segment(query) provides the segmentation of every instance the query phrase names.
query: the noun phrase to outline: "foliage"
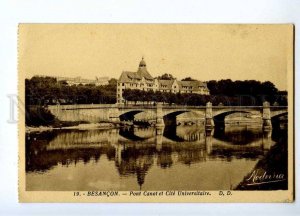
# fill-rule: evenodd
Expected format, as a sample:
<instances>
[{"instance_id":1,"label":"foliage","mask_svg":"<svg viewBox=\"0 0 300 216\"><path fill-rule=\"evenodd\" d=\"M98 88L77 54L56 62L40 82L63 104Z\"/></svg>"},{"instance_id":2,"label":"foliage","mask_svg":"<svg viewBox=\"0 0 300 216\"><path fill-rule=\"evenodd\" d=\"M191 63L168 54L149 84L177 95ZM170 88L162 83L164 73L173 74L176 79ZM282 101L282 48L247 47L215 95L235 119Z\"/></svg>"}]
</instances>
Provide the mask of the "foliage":
<instances>
[{"instance_id":1,"label":"foliage","mask_svg":"<svg viewBox=\"0 0 300 216\"><path fill-rule=\"evenodd\" d=\"M190 77L187 77L181 80L182 81L197 81L197 80Z\"/></svg>"},{"instance_id":2,"label":"foliage","mask_svg":"<svg viewBox=\"0 0 300 216\"><path fill-rule=\"evenodd\" d=\"M158 76L157 79L162 80L174 80L175 78L171 75L173 74L168 74L166 73L161 76Z\"/></svg>"},{"instance_id":3,"label":"foliage","mask_svg":"<svg viewBox=\"0 0 300 216\"><path fill-rule=\"evenodd\" d=\"M264 101L269 101L273 105L287 105L287 93L278 91L274 84L270 82L262 82L251 80L241 81L221 80L219 81L208 81L208 87L210 91L210 95L203 95L191 93L175 93L165 92L155 91L157 92L149 91L145 92L140 90L134 90L126 89L123 94L124 99L128 101L133 101L134 103L141 102L161 102L169 104L188 105L203 106L210 101L213 105L238 106L261 106Z\"/></svg>"},{"instance_id":4,"label":"foliage","mask_svg":"<svg viewBox=\"0 0 300 216\"><path fill-rule=\"evenodd\" d=\"M263 82L258 81L254 80L247 80L243 81L237 80L238 81L233 81L229 79L217 81L214 80L206 82L211 95L219 96L220 95L224 95L228 97L238 97L240 101L239 104L252 104L261 105L264 101L268 101L272 104L276 103L280 105L287 105L287 92L285 91L281 92L277 89L273 83L269 81Z\"/></svg>"},{"instance_id":5,"label":"foliage","mask_svg":"<svg viewBox=\"0 0 300 216\"><path fill-rule=\"evenodd\" d=\"M205 105L209 100L215 105L223 104L224 105L262 105L263 101L268 101L272 104L287 105L287 91L278 91L274 84L268 81L264 82L260 82L255 80L235 81L229 79L218 81L214 80L206 82L210 92L210 95L204 95L185 93L181 93L158 92L125 89L123 96L128 101L149 103L152 102L161 102L170 104L191 105ZM31 105L47 105L60 103L61 104L96 104L101 103L108 104L112 104L116 102L116 97L117 79L110 79L108 85L101 86L89 85L74 85L70 86L64 81L57 82L56 78L50 77L43 77L35 76L30 79L25 79L25 98L26 106ZM172 74L164 74L158 78L165 79L173 79ZM191 77L187 77L183 80L191 80Z\"/></svg>"},{"instance_id":6,"label":"foliage","mask_svg":"<svg viewBox=\"0 0 300 216\"><path fill-rule=\"evenodd\" d=\"M43 77L35 76L30 79L25 79L25 99L26 105L39 105L58 104L56 103L65 104L82 104L101 103L110 104L116 102L116 92L117 80L113 79L109 80L109 84L102 86L96 86L92 84L86 85L74 85L70 86L64 81L57 82L56 78L50 77Z\"/></svg>"},{"instance_id":7,"label":"foliage","mask_svg":"<svg viewBox=\"0 0 300 216\"><path fill-rule=\"evenodd\" d=\"M47 126L52 125L57 123L58 121L52 113L44 107L42 106L27 106L26 111L26 116L25 121L26 125L31 126Z\"/></svg>"},{"instance_id":8,"label":"foliage","mask_svg":"<svg viewBox=\"0 0 300 216\"><path fill-rule=\"evenodd\" d=\"M208 81L207 84L211 95L225 95L232 96L237 94L244 95L274 95L278 93L278 89L276 88L274 84L268 81L262 83L258 81L254 80L247 80L243 81L237 80L238 81L233 81L229 79L225 79L227 80L214 81L216 80Z\"/></svg>"}]
</instances>

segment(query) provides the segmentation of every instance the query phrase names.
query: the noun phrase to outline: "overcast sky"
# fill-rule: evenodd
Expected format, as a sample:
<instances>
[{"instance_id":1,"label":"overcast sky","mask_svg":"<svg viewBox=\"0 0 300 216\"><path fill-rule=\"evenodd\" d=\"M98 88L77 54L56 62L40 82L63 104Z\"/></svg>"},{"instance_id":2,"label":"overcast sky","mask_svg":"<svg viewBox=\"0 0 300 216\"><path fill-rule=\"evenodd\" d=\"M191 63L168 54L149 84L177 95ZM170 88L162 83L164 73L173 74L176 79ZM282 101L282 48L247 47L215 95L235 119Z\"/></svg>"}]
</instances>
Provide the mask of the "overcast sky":
<instances>
[{"instance_id":1,"label":"overcast sky","mask_svg":"<svg viewBox=\"0 0 300 216\"><path fill-rule=\"evenodd\" d=\"M157 76L167 72L180 79L189 76L203 81L224 79L241 80L254 79L262 81L271 81L281 90L285 90L287 86L287 64L291 51L292 27L287 25L98 25L94 24L62 25L46 25L37 24L33 25L21 25L19 31L19 67L21 71L26 73L26 78L35 75L42 75L92 78L106 76L113 78L118 78L123 70L130 71L136 71L140 60L144 56L148 70L152 76Z\"/></svg>"}]
</instances>

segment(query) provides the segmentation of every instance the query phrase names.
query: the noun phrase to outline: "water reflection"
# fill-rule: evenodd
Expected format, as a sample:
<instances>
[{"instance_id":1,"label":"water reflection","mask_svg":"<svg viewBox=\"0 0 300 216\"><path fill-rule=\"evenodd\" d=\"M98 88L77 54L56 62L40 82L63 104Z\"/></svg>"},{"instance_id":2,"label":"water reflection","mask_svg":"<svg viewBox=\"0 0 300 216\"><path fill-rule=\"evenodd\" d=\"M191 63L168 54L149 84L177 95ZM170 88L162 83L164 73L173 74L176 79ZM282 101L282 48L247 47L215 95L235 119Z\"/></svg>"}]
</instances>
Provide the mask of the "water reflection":
<instances>
[{"instance_id":1,"label":"water reflection","mask_svg":"<svg viewBox=\"0 0 300 216\"><path fill-rule=\"evenodd\" d=\"M196 189L209 190L229 189L238 184L245 176L276 142L272 140L272 132L264 132L257 128L241 127L227 127L222 131L212 131L209 136L202 126L179 126L171 128L166 128L161 132L152 127L146 128L138 128L134 127L117 129L101 130L61 130L26 134L26 156L27 190L90 190L94 189L127 190L145 189L149 190L186 189Z\"/></svg>"}]
</instances>

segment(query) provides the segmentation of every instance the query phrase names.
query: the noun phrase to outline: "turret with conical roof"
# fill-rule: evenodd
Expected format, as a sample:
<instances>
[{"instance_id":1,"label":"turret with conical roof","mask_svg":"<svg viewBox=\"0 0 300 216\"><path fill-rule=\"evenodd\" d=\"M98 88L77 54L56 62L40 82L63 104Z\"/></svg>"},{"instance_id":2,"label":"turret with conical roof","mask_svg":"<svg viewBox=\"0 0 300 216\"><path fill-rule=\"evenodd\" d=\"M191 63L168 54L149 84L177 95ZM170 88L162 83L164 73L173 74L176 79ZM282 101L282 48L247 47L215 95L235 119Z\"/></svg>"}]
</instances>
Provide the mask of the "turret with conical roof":
<instances>
[{"instance_id":1,"label":"turret with conical roof","mask_svg":"<svg viewBox=\"0 0 300 216\"><path fill-rule=\"evenodd\" d=\"M139 64L139 68L146 68L146 62L144 61L144 57L142 57L142 59Z\"/></svg>"},{"instance_id":2,"label":"turret with conical roof","mask_svg":"<svg viewBox=\"0 0 300 216\"><path fill-rule=\"evenodd\" d=\"M137 73L139 76L143 77L147 80L153 80L153 78L148 71L146 65L146 63L143 56L142 59L139 64L139 67Z\"/></svg>"}]
</instances>

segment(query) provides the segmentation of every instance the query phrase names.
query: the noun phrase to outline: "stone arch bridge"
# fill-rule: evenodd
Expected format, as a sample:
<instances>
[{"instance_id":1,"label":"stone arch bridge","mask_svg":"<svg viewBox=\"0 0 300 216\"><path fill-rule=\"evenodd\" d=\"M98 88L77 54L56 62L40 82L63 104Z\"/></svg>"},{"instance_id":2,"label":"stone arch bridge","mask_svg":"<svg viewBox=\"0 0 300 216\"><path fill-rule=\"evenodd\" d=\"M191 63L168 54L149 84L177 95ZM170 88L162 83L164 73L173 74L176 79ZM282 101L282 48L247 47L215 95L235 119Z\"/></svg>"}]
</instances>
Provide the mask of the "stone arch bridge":
<instances>
[{"instance_id":1,"label":"stone arch bridge","mask_svg":"<svg viewBox=\"0 0 300 216\"><path fill-rule=\"evenodd\" d=\"M273 124L281 117L288 114L287 106L271 106L267 101L261 106L214 106L209 102L204 106L189 106L167 105L158 104L156 105L126 105L110 104L66 105L57 105L49 106L48 108L60 121L76 121L96 123L97 122L114 122L116 123L124 121L133 121L138 113L146 113L147 119L144 120L154 121L156 127L163 127L166 125L173 124L177 116L183 113L191 112L203 117L205 120L205 125L207 129L215 127L221 128L225 126L225 117L234 113L248 113L254 115L261 116L264 129L271 129Z\"/></svg>"}]
</instances>

